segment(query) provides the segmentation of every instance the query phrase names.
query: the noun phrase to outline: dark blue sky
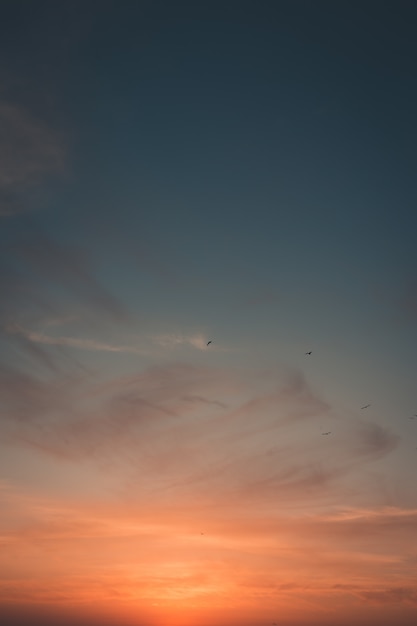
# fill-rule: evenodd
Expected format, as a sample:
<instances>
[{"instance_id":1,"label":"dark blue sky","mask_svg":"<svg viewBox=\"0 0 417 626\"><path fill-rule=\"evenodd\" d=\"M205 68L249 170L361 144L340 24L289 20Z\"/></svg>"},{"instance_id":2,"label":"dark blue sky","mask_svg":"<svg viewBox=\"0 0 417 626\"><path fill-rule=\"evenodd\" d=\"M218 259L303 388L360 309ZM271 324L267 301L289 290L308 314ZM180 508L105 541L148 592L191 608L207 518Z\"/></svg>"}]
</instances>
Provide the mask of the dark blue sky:
<instances>
[{"instance_id":1,"label":"dark blue sky","mask_svg":"<svg viewBox=\"0 0 417 626\"><path fill-rule=\"evenodd\" d=\"M353 274L377 256L378 263L412 265L416 199L414 173L416 86L414 73L416 50L413 25L416 11L412 4L299 2L281 3L124 3L118 8L113 2L97 5L72 3L65 9L53 3L17 3L12 3L2 26L2 53L5 96L21 103L65 133L70 149L71 174L78 182L60 199L61 212L52 211L61 225L65 212L76 230L89 216L95 224L97 214L111 220L115 212L129 223L153 233L164 223L168 246L174 231L181 248L191 245L186 233L203 233L211 251L215 239L220 264L224 264L232 251L241 259L244 249L252 264L261 250L270 254L263 265L270 268L281 261L293 264L313 261L318 273L331 259L339 266L350 254ZM201 238L189 252L199 258Z\"/></svg>"}]
</instances>

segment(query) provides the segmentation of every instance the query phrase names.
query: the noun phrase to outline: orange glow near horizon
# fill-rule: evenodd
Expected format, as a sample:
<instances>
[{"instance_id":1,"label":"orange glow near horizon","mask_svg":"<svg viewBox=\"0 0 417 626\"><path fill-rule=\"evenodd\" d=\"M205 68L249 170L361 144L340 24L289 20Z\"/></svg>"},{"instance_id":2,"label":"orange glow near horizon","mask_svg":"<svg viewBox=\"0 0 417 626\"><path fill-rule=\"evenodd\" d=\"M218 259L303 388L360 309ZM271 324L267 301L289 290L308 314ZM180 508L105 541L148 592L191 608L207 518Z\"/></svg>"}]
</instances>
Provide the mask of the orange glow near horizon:
<instances>
[{"instance_id":1,"label":"orange glow near horizon","mask_svg":"<svg viewBox=\"0 0 417 626\"><path fill-rule=\"evenodd\" d=\"M388 508L377 510L350 510L332 514L318 514L295 517L276 514L266 520L260 513L245 516L207 507L197 515L186 518L180 510L169 512L156 506L151 510L135 510L122 504L89 505L85 502L64 503L16 490L9 485L3 485L3 500L6 505L2 523L2 570L9 573L1 582L3 596L17 606L34 604L62 608L69 605L82 611L91 606L98 606L105 617L117 614L128 623L181 626L201 624L273 623L278 623L307 624L310 615L320 616L321 623L330 624L342 604L348 613L365 615L371 609L373 614L392 609L386 596L390 587L394 603L396 587L405 614L414 610L415 596L408 586L414 565L405 561L417 512ZM380 532L391 537L391 543L381 544ZM149 519L153 516L163 521L153 524Z\"/></svg>"},{"instance_id":2,"label":"orange glow near horizon","mask_svg":"<svg viewBox=\"0 0 417 626\"><path fill-rule=\"evenodd\" d=\"M105 626L194 626L255 626L275 623L284 626L364 626L373 621L412 626L417 606L417 592L415 588L417 508L407 505L406 491L402 495L403 505L389 505L376 470L378 461L394 449L398 438L372 421L336 413L332 418L339 435L330 440L321 436L329 408L299 373L271 370L271 374L173 364L151 369L130 378L119 377L79 395L81 407L62 421L13 423L5 432L8 445L2 444L0 463L7 465L11 477L0 482L2 510L0 519L1 573L0 625L8 624L8 610L52 611L52 623L64 624L62 614L76 611L75 626L84 626L83 618ZM143 388L144 399L136 400L137 389Z\"/></svg>"}]
</instances>

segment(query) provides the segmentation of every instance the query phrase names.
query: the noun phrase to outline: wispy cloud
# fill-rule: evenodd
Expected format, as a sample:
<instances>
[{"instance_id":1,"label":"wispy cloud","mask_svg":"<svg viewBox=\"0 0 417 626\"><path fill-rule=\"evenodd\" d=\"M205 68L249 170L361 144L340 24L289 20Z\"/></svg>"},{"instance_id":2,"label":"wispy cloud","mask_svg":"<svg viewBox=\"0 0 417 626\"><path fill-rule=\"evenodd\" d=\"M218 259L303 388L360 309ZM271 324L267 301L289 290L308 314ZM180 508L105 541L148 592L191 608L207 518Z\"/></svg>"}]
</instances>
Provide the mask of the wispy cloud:
<instances>
[{"instance_id":1,"label":"wispy cloud","mask_svg":"<svg viewBox=\"0 0 417 626\"><path fill-rule=\"evenodd\" d=\"M115 337L122 321L124 326L132 324L132 317L120 299L114 296L96 275L87 252L82 248L59 244L46 234L31 219L29 235L23 236L15 235L0 251L0 286L3 296L0 303L0 339L9 345L10 350L19 352L22 359L29 358L38 365L53 371L73 362L72 367L76 364L66 349L71 348L98 351L140 353L139 346L121 341L108 341L110 332ZM58 328L63 325L63 320L75 322L76 329L66 333L51 332L51 327ZM106 332L107 341L91 337L91 333ZM44 333L40 325L50 331Z\"/></svg>"},{"instance_id":2,"label":"wispy cloud","mask_svg":"<svg viewBox=\"0 0 417 626\"><path fill-rule=\"evenodd\" d=\"M201 332L181 333L183 332L174 332L170 333L153 334L150 338L152 342L164 348L171 349L182 346L190 346L201 351L230 352L230 348L220 344L215 340L212 339L208 334ZM211 342L209 346L206 344L210 341Z\"/></svg>"},{"instance_id":3,"label":"wispy cloud","mask_svg":"<svg viewBox=\"0 0 417 626\"><path fill-rule=\"evenodd\" d=\"M220 507L246 507L250 503L262 506L276 496L290 508L302 502L302 506L337 501L345 489L344 478L349 476L352 484L359 480L360 468L390 453L398 443L398 438L387 430L362 420L354 421L333 416L329 405L313 391L305 380L293 372L282 374L279 380L264 375L260 381L259 372L238 372L232 370L179 364L150 368L140 374L110 380L84 391L82 396L78 393L77 412L65 416L65 404L58 405L61 419L36 432L20 427L13 431L17 442L58 458L79 460L83 458L118 469L121 489L135 499L131 486L141 477L142 490L138 497L163 502L169 493L174 494L179 505L195 499L206 505L216 501ZM15 388L8 396L11 414L41 414L48 395L46 385L14 376ZM322 438L323 419L334 421L332 438ZM361 475L361 489L374 489L374 484ZM51 384L51 397L58 402L56 382ZM20 388L26 401L23 406L18 402Z\"/></svg>"},{"instance_id":4,"label":"wispy cloud","mask_svg":"<svg viewBox=\"0 0 417 626\"><path fill-rule=\"evenodd\" d=\"M359 434L359 442L358 453L375 458L380 456L384 456L391 451L398 445L399 437L387 429L378 424L372 423L364 423L359 426L358 436Z\"/></svg>"},{"instance_id":5,"label":"wispy cloud","mask_svg":"<svg viewBox=\"0 0 417 626\"><path fill-rule=\"evenodd\" d=\"M62 137L39 120L35 119L29 112L18 106L4 101L0 102L0 126L1 130L0 153L0 216L5 217L19 213L27 209L27 191L42 182L46 176L64 172L66 155Z\"/></svg>"},{"instance_id":6,"label":"wispy cloud","mask_svg":"<svg viewBox=\"0 0 417 626\"><path fill-rule=\"evenodd\" d=\"M152 340L157 344L165 348L174 348L183 345L190 345L199 350L206 350L207 348L208 337L202 333L187 334L179 333L167 333L165 334L153 335Z\"/></svg>"},{"instance_id":7,"label":"wispy cloud","mask_svg":"<svg viewBox=\"0 0 417 626\"><path fill-rule=\"evenodd\" d=\"M417 607L417 588L413 587L407 587L399 586L395 587L381 588L373 590L357 590L358 596L371 603L386 605L391 605L406 604Z\"/></svg>"},{"instance_id":8,"label":"wispy cloud","mask_svg":"<svg viewBox=\"0 0 417 626\"><path fill-rule=\"evenodd\" d=\"M188 402L195 403L199 403L218 406L219 408L223 408L224 409L228 408L228 405L220 401L211 399L196 395L186 395L182 397L182 399Z\"/></svg>"},{"instance_id":9,"label":"wispy cloud","mask_svg":"<svg viewBox=\"0 0 417 626\"><path fill-rule=\"evenodd\" d=\"M42 333L31 331L23 328L17 325L9 325L6 330L11 334L16 334L21 335L29 341L38 344L58 346L63 346L90 351L99 351L125 353L143 354L147 354L146 350L140 349L139 347L124 345L113 345L97 341L93 339L62 336L53 336Z\"/></svg>"}]
</instances>

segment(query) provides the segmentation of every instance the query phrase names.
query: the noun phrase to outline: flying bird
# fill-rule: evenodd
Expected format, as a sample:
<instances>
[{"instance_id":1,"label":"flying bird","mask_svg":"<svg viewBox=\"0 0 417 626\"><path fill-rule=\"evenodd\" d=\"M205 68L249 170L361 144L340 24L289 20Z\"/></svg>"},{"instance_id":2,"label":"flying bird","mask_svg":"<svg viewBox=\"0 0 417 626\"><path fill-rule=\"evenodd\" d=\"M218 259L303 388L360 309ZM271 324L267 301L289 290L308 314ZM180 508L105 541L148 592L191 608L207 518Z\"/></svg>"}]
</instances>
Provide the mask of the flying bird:
<instances>
[{"instance_id":1,"label":"flying bird","mask_svg":"<svg viewBox=\"0 0 417 626\"><path fill-rule=\"evenodd\" d=\"M322 433L322 435L327 435L331 434L331 431L326 432Z\"/></svg>"},{"instance_id":2,"label":"flying bird","mask_svg":"<svg viewBox=\"0 0 417 626\"><path fill-rule=\"evenodd\" d=\"M361 409L365 409L371 406L371 404L367 404L367 405L361 407Z\"/></svg>"},{"instance_id":3,"label":"flying bird","mask_svg":"<svg viewBox=\"0 0 417 626\"><path fill-rule=\"evenodd\" d=\"M207 342L206 346L207 346L213 342L211 340Z\"/></svg>"},{"instance_id":4,"label":"flying bird","mask_svg":"<svg viewBox=\"0 0 417 626\"><path fill-rule=\"evenodd\" d=\"M304 354L308 355L311 355L312 353L312 351L307 352Z\"/></svg>"}]
</instances>

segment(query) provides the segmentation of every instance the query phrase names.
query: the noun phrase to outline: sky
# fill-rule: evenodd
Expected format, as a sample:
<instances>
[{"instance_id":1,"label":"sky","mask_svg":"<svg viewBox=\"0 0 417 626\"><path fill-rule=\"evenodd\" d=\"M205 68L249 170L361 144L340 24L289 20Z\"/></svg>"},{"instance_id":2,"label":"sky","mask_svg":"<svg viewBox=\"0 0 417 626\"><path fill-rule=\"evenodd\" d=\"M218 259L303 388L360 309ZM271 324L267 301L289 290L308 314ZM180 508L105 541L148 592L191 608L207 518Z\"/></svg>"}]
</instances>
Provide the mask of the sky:
<instances>
[{"instance_id":1,"label":"sky","mask_svg":"<svg viewBox=\"0 0 417 626\"><path fill-rule=\"evenodd\" d=\"M417 108L417 5L411 1L161 1L53 1L3 0L0 42L0 626L372 626L411 626L417 622L417 186L416 182Z\"/></svg>"}]
</instances>

